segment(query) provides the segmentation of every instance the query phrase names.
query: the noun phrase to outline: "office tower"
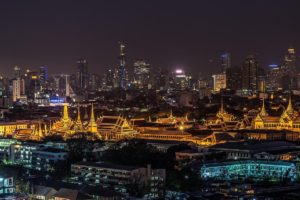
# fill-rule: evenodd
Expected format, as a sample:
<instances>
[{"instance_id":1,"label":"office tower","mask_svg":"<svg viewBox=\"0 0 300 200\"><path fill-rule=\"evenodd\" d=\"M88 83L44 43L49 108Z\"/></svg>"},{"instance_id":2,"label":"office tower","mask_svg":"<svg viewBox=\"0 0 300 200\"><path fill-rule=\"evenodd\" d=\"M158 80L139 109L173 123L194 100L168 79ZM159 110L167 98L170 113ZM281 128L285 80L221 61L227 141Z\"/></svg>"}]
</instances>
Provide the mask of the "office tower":
<instances>
[{"instance_id":1,"label":"office tower","mask_svg":"<svg viewBox=\"0 0 300 200\"><path fill-rule=\"evenodd\" d=\"M230 89L231 90L239 90L241 89L242 75L241 68L237 66L233 66L235 67L230 67L226 69L226 88Z\"/></svg>"},{"instance_id":2,"label":"office tower","mask_svg":"<svg viewBox=\"0 0 300 200\"><path fill-rule=\"evenodd\" d=\"M155 85L158 90L163 90L168 89L169 85L169 72L167 70L159 69L155 74L156 79L155 80Z\"/></svg>"},{"instance_id":3,"label":"office tower","mask_svg":"<svg viewBox=\"0 0 300 200\"><path fill-rule=\"evenodd\" d=\"M40 66L39 78L41 85L41 86L45 87L48 81L48 67L46 66Z\"/></svg>"},{"instance_id":4,"label":"office tower","mask_svg":"<svg viewBox=\"0 0 300 200\"><path fill-rule=\"evenodd\" d=\"M119 67L117 71L118 81L118 87L121 88L125 89L126 87L127 81L126 81L128 77L127 78L126 65L126 59L125 50L125 46L121 41L119 44L120 51L119 60L120 62Z\"/></svg>"},{"instance_id":5,"label":"office tower","mask_svg":"<svg viewBox=\"0 0 300 200\"><path fill-rule=\"evenodd\" d=\"M90 81L89 85L91 90L98 90L100 85L100 77L96 74L91 74L90 76L90 80L88 81Z\"/></svg>"},{"instance_id":6,"label":"office tower","mask_svg":"<svg viewBox=\"0 0 300 200\"><path fill-rule=\"evenodd\" d=\"M134 82L137 86L138 88L142 89L151 88L150 81L150 64L146 63L143 59L140 59L135 62L134 63Z\"/></svg>"},{"instance_id":7,"label":"office tower","mask_svg":"<svg viewBox=\"0 0 300 200\"><path fill-rule=\"evenodd\" d=\"M89 79L88 70L88 63L86 59L78 59L77 62L77 86L79 90L83 90L88 88Z\"/></svg>"},{"instance_id":8,"label":"office tower","mask_svg":"<svg viewBox=\"0 0 300 200\"><path fill-rule=\"evenodd\" d=\"M9 82L7 78L0 76L0 97L7 95L9 86Z\"/></svg>"},{"instance_id":9,"label":"office tower","mask_svg":"<svg viewBox=\"0 0 300 200\"><path fill-rule=\"evenodd\" d=\"M108 69L105 74L104 77L103 84L102 84L105 89L107 89L111 90L111 89L116 87L116 76L115 76L116 74L114 70L110 69Z\"/></svg>"},{"instance_id":10,"label":"office tower","mask_svg":"<svg viewBox=\"0 0 300 200\"><path fill-rule=\"evenodd\" d=\"M296 64L296 53L294 48L289 48L287 54L285 55L283 63L281 67L281 72L282 76L281 81L281 86L283 90L286 90L297 89L297 82L296 77L297 73Z\"/></svg>"},{"instance_id":11,"label":"office tower","mask_svg":"<svg viewBox=\"0 0 300 200\"><path fill-rule=\"evenodd\" d=\"M231 57L229 53L225 53L221 55L221 71L224 73L226 73L226 70L231 67Z\"/></svg>"},{"instance_id":12,"label":"office tower","mask_svg":"<svg viewBox=\"0 0 300 200\"><path fill-rule=\"evenodd\" d=\"M267 76L267 80L266 85L267 90L272 91L276 91L280 89L281 88L282 70L281 66L275 64L269 65L268 72L269 70L269 72Z\"/></svg>"},{"instance_id":13,"label":"office tower","mask_svg":"<svg viewBox=\"0 0 300 200\"><path fill-rule=\"evenodd\" d=\"M296 68L296 53L294 48L289 48L287 53L284 58L284 62L282 66L283 69L286 73L287 74L291 76L295 76L297 71Z\"/></svg>"},{"instance_id":14,"label":"office tower","mask_svg":"<svg viewBox=\"0 0 300 200\"><path fill-rule=\"evenodd\" d=\"M26 88L26 95L29 97L27 98L33 99L37 96L35 96L40 90L40 86L41 88L39 77L39 72L31 71L29 71L25 74L27 74L26 79L26 84L25 82Z\"/></svg>"},{"instance_id":15,"label":"office tower","mask_svg":"<svg viewBox=\"0 0 300 200\"><path fill-rule=\"evenodd\" d=\"M14 69L14 78L20 78L21 76L21 68L17 66L15 66Z\"/></svg>"},{"instance_id":16,"label":"office tower","mask_svg":"<svg viewBox=\"0 0 300 200\"><path fill-rule=\"evenodd\" d=\"M172 76L169 83L172 89L183 90L188 89L190 88L191 76L187 75L182 69L178 69L174 72L173 71Z\"/></svg>"},{"instance_id":17,"label":"office tower","mask_svg":"<svg viewBox=\"0 0 300 200\"><path fill-rule=\"evenodd\" d=\"M256 92L257 90L257 82L258 68L258 64L255 57L253 55L249 55L245 60L242 66L242 89L248 91L252 92Z\"/></svg>"},{"instance_id":18,"label":"office tower","mask_svg":"<svg viewBox=\"0 0 300 200\"><path fill-rule=\"evenodd\" d=\"M24 79L18 78L17 78L13 80L13 86L12 84L13 89L12 87L13 95L12 93L13 102L15 102L20 99L23 98L24 98L25 92L25 83Z\"/></svg>"},{"instance_id":19,"label":"office tower","mask_svg":"<svg viewBox=\"0 0 300 200\"><path fill-rule=\"evenodd\" d=\"M216 74L212 75L213 81L213 88L214 92L221 92L219 91L226 88L226 74L224 73L219 73L221 74Z\"/></svg>"}]
</instances>

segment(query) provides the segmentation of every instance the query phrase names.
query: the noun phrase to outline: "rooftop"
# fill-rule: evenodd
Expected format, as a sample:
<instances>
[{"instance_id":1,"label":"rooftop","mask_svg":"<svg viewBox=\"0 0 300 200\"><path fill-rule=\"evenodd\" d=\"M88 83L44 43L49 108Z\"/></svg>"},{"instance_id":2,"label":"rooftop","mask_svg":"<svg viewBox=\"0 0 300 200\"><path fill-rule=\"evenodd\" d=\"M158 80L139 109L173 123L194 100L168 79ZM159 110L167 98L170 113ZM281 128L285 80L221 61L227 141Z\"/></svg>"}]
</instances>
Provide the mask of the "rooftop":
<instances>
[{"instance_id":1,"label":"rooftop","mask_svg":"<svg viewBox=\"0 0 300 200\"><path fill-rule=\"evenodd\" d=\"M114 169L130 171L133 170L140 168L141 167L131 166L121 165L109 163L107 162L96 162L98 163L92 162L80 162L72 165L75 165L88 166L102 168Z\"/></svg>"}]
</instances>

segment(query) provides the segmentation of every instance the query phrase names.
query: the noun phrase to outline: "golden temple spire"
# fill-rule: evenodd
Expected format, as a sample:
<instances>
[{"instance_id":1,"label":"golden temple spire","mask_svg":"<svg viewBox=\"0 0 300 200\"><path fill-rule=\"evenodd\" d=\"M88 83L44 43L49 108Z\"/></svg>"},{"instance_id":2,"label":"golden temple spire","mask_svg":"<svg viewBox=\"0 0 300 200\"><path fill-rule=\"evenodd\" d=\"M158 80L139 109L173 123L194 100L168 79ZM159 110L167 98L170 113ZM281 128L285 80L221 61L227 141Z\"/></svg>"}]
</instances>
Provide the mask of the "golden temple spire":
<instances>
[{"instance_id":1,"label":"golden temple spire","mask_svg":"<svg viewBox=\"0 0 300 200\"><path fill-rule=\"evenodd\" d=\"M290 94L289 101L286 111L288 113L293 113L294 111L292 104L291 96Z\"/></svg>"},{"instance_id":2,"label":"golden temple spire","mask_svg":"<svg viewBox=\"0 0 300 200\"><path fill-rule=\"evenodd\" d=\"M77 121L80 121L81 122L80 112L80 108L78 104L77 107Z\"/></svg>"},{"instance_id":3,"label":"golden temple spire","mask_svg":"<svg viewBox=\"0 0 300 200\"><path fill-rule=\"evenodd\" d=\"M266 111L265 106L265 102L263 97L262 107L260 113L261 116L267 116L268 114Z\"/></svg>"},{"instance_id":4,"label":"golden temple spire","mask_svg":"<svg viewBox=\"0 0 300 200\"><path fill-rule=\"evenodd\" d=\"M171 108L169 118L173 118L173 113Z\"/></svg>"},{"instance_id":5,"label":"golden temple spire","mask_svg":"<svg viewBox=\"0 0 300 200\"><path fill-rule=\"evenodd\" d=\"M76 120L74 128L78 131L79 129L79 131L83 130L83 128L80 115L80 108L78 104L77 109L77 120Z\"/></svg>"},{"instance_id":6,"label":"golden temple spire","mask_svg":"<svg viewBox=\"0 0 300 200\"><path fill-rule=\"evenodd\" d=\"M68 107L67 103L64 104L63 113L63 120L68 121L69 119L68 111Z\"/></svg>"},{"instance_id":7,"label":"golden temple spire","mask_svg":"<svg viewBox=\"0 0 300 200\"><path fill-rule=\"evenodd\" d=\"M95 121L94 112L94 108L92 103L91 111L91 115L88 127L90 132L95 133L99 132L98 131L97 127L97 123Z\"/></svg>"},{"instance_id":8,"label":"golden temple spire","mask_svg":"<svg viewBox=\"0 0 300 200\"><path fill-rule=\"evenodd\" d=\"M41 124L41 121L39 121L38 132L38 141L39 139L40 141L43 136Z\"/></svg>"},{"instance_id":9,"label":"golden temple spire","mask_svg":"<svg viewBox=\"0 0 300 200\"><path fill-rule=\"evenodd\" d=\"M188 113L186 113L185 116L185 120L188 121Z\"/></svg>"},{"instance_id":10,"label":"golden temple spire","mask_svg":"<svg viewBox=\"0 0 300 200\"><path fill-rule=\"evenodd\" d=\"M223 98L221 98L221 105L219 113L224 113L225 112L224 109Z\"/></svg>"}]
</instances>

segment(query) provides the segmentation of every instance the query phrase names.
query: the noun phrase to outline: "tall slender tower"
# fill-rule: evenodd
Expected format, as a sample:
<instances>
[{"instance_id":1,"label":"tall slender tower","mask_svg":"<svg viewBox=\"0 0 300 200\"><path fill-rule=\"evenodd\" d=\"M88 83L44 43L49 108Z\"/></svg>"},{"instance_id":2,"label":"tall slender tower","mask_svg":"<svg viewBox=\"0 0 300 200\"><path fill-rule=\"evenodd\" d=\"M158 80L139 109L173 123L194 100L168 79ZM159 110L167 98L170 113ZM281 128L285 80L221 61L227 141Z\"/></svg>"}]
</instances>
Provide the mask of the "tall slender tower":
<instances>
[{"instance_id":1,"label":"tall slender tower","mask_svg":"<svg viewBox=\"0 0 300 200\"><path fill-rule=\"evenodd\" d=\"M118 71L118 87L123 88L127 87L126 86L126 60L125 49L125 45L121 42L119 42L120 53L119 58L120 63Z\"/></svg>"},{"instance_id":2,"label":"tall slender tower","mask_svg":"<svg viewBox=\"0 0 300 200\"><path fill-rule=\"evenodd\" d=\"M77 62L77 85L79 89L83 90L88 88L89 79L88 70L88 61L85 59L78 59Z\"/></svg>"}]
</instances>

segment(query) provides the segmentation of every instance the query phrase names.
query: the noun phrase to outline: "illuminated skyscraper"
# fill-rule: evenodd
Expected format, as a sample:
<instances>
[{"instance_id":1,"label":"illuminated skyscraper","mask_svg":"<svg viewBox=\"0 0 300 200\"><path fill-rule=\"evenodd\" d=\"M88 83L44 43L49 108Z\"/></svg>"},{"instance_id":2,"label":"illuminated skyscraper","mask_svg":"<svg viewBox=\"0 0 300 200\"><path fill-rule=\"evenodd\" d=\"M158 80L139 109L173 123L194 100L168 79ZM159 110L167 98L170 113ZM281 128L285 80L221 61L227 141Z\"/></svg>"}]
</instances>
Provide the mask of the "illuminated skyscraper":
<instances>
[{"instance_id":1,"label":"illuminated skyscraper","mask_svg":"<svg viewBox=\"0 0 300 200\"><path fill-rule=\"evenodd\" d=\"M88 87L89 80L88 69L88 63L86 59L78 59L77 62L77 87L82 90L83 89L87 89Z\"/></svg>"},{"instance_id":2,"label":"illuminated skyscraper","mask_svg":"<svg viewBox=\"0 0 300 200\"><path fill-rule=\"evenodd\" d=\"M229 53L225 53L221 55L221 69L223 73L225 73L227 69L231 67L231 57Z\"/></svg>"},{"instance_id":3,"label":"illuminated skyscraper","mask_svg":"<svg viewBox=\"0 0 300 200\"><path fill-rule=\"evenodd\" d=\"M126 81L127 77L126 66L126 60L125 49L125 45L121 42L119 43L120 53L119 58L120 64L118 70L118 87L122 88L126 88Z\"/></svg>"},{"instance_id":4,"label":"illuminated skyscraper","mask_svg":"<svg viewBox=\"0 0 300 200\"><path fill-rule=\"evenodd\" d=\"M48 81L48 67L46 66L40 66L40 69L39 78L41 86L45 87Z\"/></svg>"},{"instance_id":5,"label":"illuminated skyscraper","mask_svg":"<svg viewBox=\"0 0 300 200\"><path fill-rule=\"evenodd\" d=\"M15 66L14 69L14 78L20 78L21 76L21 68L17 66Z\"/></svg>"},{"instance_id":6,"label":"illuminated skyscraper","mask_svg":"<svg viewBox=\"0 0 300 200\"><path fill-rule=\"evenodd\" d=\"M25 83L24 79L19 78L15 78L17 79L13 80L13 86L12 84L13 90L13 95L12 93L13 102L15 102L20 99L24 98L25 94Z\"/></svg>"},{"instance_id":7,"label":"illuminated skyscraper","mask_svg":"<svg viewBox=\"0 0 300 200\"><path fill-rule=\"evenodd\" d=\"M226 87L226 74L224 73L219 73L221 74L216 74L212 76L213 80L213 90L216 92L220 92L221 89L225 89Z\"/></svg>"},{"instance_id":8,"label":"illuminated skyscraper","mask_svg":"<svg viewBox=\"0 0 300 200\"><path fill-rule=\"evenodd\" d=\"M134 64L134 81L136 84L138 88L149 88L150 86L150 64L146 63L144 60L140 59L141 60L137 60Z\"/></svg>"},{"instance_id":9,"label":"illuminated skyscraper","mask_svg":"<svg viewBox=\"0 0 300 200\"><path fill-rule=\"evenodd\" d=\"M257 84L258 78L257 80L258 72L258 64L255 57L253 55L249 55L244 62L243 66L242 67L242 89L245 90L255 92L257 91Z\"/></svg>"},{"instance_id":10,"label":"illuminated skyscraper","mask_svg":"<svg viewBox=\"0 0 300 200\"><path fill-rule=\"evenodd\" d=\"M174 71L172 74L172 78L170 82L170 86L174 89L181 90L189 89L190 88L191 76L187 75L183 70L179 69L178 69Z\"/></svg>"},{"instance_id":11,"label":"illuminated skyscraper","mask_svg":"<svg viewBox=\"0 0 300 200\"><path fill-rule=\"evenodd\" d=\"M294 48L289 48L287 53L284 58L284 62L282 68L286 71L288 75L293 76L297 75L296 74L296 53Z\"/></svg>"}]
</instances>

